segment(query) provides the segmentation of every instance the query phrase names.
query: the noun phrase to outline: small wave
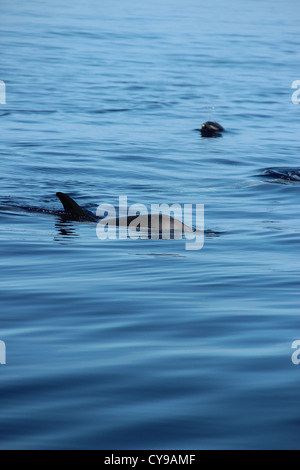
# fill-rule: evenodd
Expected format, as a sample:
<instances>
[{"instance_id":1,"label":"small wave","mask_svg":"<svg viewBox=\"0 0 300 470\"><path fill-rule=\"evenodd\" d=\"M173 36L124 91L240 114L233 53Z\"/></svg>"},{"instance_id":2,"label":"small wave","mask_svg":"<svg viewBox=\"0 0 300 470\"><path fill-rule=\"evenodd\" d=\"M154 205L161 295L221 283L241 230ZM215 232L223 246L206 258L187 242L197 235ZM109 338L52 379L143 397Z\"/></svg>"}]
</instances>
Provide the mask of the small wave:
<instances>
[{"instance_id":1,"label":"small wave","mask_svg":"<svg viewBox=\"0 0 300 470\"><path fill-rule=\"evenodd\" d=\"M128 108L112 108L110 109L106 109L94 110L90 111L90 113L95 114L101 114L117 112L126 112L131 110Z\"/></svg>"}]
</instances>

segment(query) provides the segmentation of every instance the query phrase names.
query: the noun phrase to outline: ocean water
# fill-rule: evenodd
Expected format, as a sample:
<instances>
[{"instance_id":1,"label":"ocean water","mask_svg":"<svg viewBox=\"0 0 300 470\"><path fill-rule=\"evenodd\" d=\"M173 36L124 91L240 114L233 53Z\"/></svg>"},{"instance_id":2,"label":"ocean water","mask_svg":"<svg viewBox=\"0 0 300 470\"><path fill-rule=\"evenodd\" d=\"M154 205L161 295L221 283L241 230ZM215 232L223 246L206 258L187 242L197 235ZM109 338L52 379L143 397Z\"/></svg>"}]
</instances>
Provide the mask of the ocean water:
<instances>
[{"instance_id":1,"label":"ocean water","mask_svg":"<svg viewBox=\"0 0 300 470\"><path fill-rule=\"evenodd\" d=\"M292 82L299 79L299 50L300 8L298 0L222 1L182 0L142 2L135 0L11 1L1 1L0 78L6 85L6 104L0 104L1 143L0 228L0 338L6 345L6 365L0 365L0 449L232 449L299 448L300 413L299 398L300 366L292 364L292 342L300 338L299 308L300 184L297 179L270 177L263 172L268 168L300 169L300 106L292 103ZM84 207L95 212L100 203L118 204L119 195L127 195L129 203L205 204L205 228L219 234L206 235L203 250L187 251L184 240L98 240L94 224L62 221L58 216L23 211L23 206L60 210L56 191L67 192ZM228 130L220 139L204 139L195 129L208 119L220 122Z\"/></svg>"}]
</instances>

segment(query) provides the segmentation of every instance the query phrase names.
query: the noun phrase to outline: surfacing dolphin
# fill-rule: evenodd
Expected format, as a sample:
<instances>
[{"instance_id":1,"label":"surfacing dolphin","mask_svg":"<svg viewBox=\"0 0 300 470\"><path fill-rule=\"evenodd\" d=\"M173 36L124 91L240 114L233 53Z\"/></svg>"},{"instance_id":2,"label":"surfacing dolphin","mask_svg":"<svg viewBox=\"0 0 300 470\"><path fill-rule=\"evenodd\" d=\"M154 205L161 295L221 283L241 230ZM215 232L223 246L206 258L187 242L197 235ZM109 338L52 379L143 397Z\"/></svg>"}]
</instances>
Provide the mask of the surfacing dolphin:
<instances>
[{"instance_id":1,"label":"surfacing dolphin","mask_svg":"<svg viewBox=\"0 0 300 470\"><path fill-rule=\"evenodd\" d=\"M172 232L191 233L195 231L190 227L180 221L168 215L160 214L135 215L124 217L118 217L109 219L105 217L99 217L78 205L69 195L59 192L55 194L59 199L64 207L64 211L58 210L50 210L27 207L22 207L20 208L28 212L32 212L55 215L61 217L65 221L91 222L94 223L119 227L129 227L131 223L138 219L138 224L141 230L153 229L163 233L165 231ZM208 231L207 233L212 234L216 232Z\"/></svg>"},{"instance_id":2,"label":"surfacing dolphin","mask_svg":"<svg viewBox=\"0 0 300 470\"><path fill-rule=\"evenodd\" d=\"M197 227L193 228L170 216L165 214L152 214L148 215L138 214L122 217L108 217L95 215L88 210L81 207L69 196L59 191L56 195L62 203L64 210L57 210L45 209L36 207L20 206L15 207L10 205L12 209L20 209L27 212L52 215L58 217L63 224L74 221L78 222L99 224L104 226L127 227L136 231L150 232L152 234L147 238L163 238L167 239L180 238L185 234L204 234L208 236L220 236L223 232L212 230L204 230ZM151 236L156 233L158 236ZM63 230L61 226L59 230Z\"/></svg>"},{"instance_id":3,"label":"surfacing dolphin","mask_svg":"<svg viewBox=\"0 0 300 470\"><path fill-rule=\"evenodd\" d=\"M168 215L160 214L135 215L124 217L120 217L109 219L103 219L94 215L90 212L83 209L69 196L63 193L59 192L56 194L63 206L65 211L64 216L69 219L84 222L91 222L102 223L105 225L113 225L119 227L127 227L138 218L138 222L140 229L153 229L162 232L166 231L177 232L182 232L191 233L195 231L192 228L184 224L180 221Z\"/></svg>"},{"instance_id":4,"label":"surfacing dolphin","mask_svg":"<svg viewBox=\"0 0 300 470\"><path fill-rule=\"evenodd\" d=\"M268 168L263 170L263 174L258 176L260 176L277 181L288 181L299 182L300 180L300 169L298 168L290 168L282 167L280 168Z\"/></svg>"},{"instance_id":5,"label":"surfacing dolphin","mask_svg":"<svg viewBox=\"0 0 300 470\"><path fill-rule=\"evenodd\" d=\"M217 137L222 137L222 133L224 133L225 129L219 123L210 121L206 121L208 122L202 124L201 129L195 129L196 131L200 131L203 138L204 137L210 137L208 138Z\"/></svg>"}]
</instances>

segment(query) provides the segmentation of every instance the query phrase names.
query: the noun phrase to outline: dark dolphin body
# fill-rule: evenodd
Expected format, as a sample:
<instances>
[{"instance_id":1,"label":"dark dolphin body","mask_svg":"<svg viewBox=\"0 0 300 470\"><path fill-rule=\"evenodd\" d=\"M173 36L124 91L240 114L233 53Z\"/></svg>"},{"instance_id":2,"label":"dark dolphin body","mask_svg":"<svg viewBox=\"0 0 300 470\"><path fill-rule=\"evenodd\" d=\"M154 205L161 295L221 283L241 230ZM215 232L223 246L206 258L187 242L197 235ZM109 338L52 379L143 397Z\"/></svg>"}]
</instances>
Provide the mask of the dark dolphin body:
<instances>
[{"instance_id":1,"label":"dark dolphin body","mask_svg":"<svg viewBox=\"0 0 300 470\"><path fill-rule=\"evenodd\" d=\"M113 225L117 227L124 227L128 226L137 219L141 229L153 229L162 233L167 230L169 232L183 232L187 233L196 232L192 228L184 224L179 220L164 214L135 215L113 219L98 217L89 211L79 206L71 197L63 193L59 192L56 194L64 207L64 211L60 210L50 210L31 207L19 207L24 211L44 214L48 214L60 217L62 222L66 222L73 221L82 222L103 223L103 225ZM218 235L221 233L210 230L205 230L204 233L208 235Z\"/></svg>"},{"instance_id":2,"label":"dark dolphin body","mask_svg":"<svg viewBox=\"0 0 300 470\"><path fill-rule=\"evenodd\" d=\"M99 220L92 213L87 210L82 209L73 199L64 193L59 192L55 194L60 200L65 210L53 210L45 209L34 207L20 206L19 208L27 212L53 215L58 216L65 221L74 221L85 222L89 221L92 222L96 222Z\"/></svg>"},{"instance_id":3,"label":"dark dolphin body","mask_svg":"<svg viewBox=\"0 0 300 470\"><path fill-rule=\"evenodd\" d=\"M136 215L118 218L107 219L109 218L98 217L89 211L82 208L69 196L63 193L59 192L56 195L59 199L64 207L64 211L54 210L50 210L28 207L21 207L24 211L54 215L60 217L63 222L73 221L84 222L103 223L103 225L113 225L117 227L127 227L138 218L138 224L141 229L153 229L162 232L166 231L177 232L192 232L195 230L170 216L162 214Z\"/></svg>"},{"instance_id":4,"label":"dark dolphin body","mask_svg":"<svg viewBox=\"0 0 300 470\"><path fill-rule=\"evenodd\" d=\"M294 168L288 168L284 167L282 168L268 168L263 170L263 174L258 176L261 176L265 178L266 178L275 180L300 182L300 169Z\"/></svg>"},{"instance_id":5,"label":"dark dolphin body","mask_svg":"<svg viewBox=\"0 0 300 470\"><path fill-rule=\"evenodd\" d=\"M191 233L192 229L181 222L171 217L161 214L160 213L158 218L151 214L147 215L141 215L139 218L142 224L142 228L146 229L151 227L160 231L166 230L177 231L187 231ZM64 207L65 211L65 217L71 218L73 220L84 222L101 222L102 219L83 209L71 198L67 195L59 192L57 195ZM136 219L139 217L136 215L124 217L104 221L109 225L122 226L127 226Z\"/></svg>"},{"instance_id":6,"label":"dark dolphin body","mask_svg":"<svg viewBox=\"0 0 300 470\"><path fill-rule=\"evenodd\" d=\"M225 129L219 124L215 122L209 121L205 122L207 123L202 124L201 129L196 129L196 130L201 132L202 137L221 137L223 132L225 132Z\"/></svg>"}]
</instances>

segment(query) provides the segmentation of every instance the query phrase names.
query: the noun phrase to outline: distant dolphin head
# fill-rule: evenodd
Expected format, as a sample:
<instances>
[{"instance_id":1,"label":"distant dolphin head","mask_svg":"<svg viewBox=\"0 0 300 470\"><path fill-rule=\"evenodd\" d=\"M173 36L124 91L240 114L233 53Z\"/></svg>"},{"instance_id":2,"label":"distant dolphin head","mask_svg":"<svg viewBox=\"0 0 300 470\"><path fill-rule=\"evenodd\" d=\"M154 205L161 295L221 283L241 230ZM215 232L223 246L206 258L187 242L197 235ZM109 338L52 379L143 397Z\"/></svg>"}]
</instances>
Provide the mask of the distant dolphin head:
<instances>
[{"instance_id":1,"label":"distant dolphin head","mask_svg":"<svg viewBox=\"0 0 300 470\"><path fill-rule=\"evenodd\" d=\"M220 137L221 135L225 130L221 125L215 122L208 121L205 123L203 123L200 130L202 137Z\"/></svg>"}]
</instances>

